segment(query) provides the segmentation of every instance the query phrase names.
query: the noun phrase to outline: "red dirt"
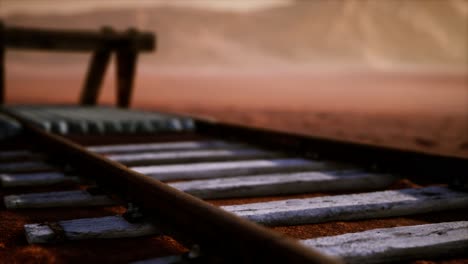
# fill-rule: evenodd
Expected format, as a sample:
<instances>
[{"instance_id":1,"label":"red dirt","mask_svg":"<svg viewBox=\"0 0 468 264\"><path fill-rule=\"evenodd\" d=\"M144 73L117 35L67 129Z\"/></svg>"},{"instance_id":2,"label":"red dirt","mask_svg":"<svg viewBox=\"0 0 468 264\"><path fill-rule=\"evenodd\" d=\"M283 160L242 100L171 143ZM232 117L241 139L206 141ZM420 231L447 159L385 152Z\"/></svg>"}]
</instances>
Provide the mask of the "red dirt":
<instances>
[{"instance_id":1,"label":"red dirt","mask_svg":"<svg viewBox=\"0 0 468 264\"><path fill-rule=\"evenodd\" d=\"M452 156L468 157L468 76L463 74L421 73L389 73L375 72L359 73L267 72L240 73L224 72L205 72L191 73L187 71L161 71L146 69L136 79L133 106L213 118L233 123L274 129L309 135L332 138ZM13 65L7 73L7 100L12 103L76 103L83 78L77 71L55 69L39 70L32 72ZM114 91L113 75L107 75L100 102L105 103L113 103Z\"/></svg>"}]
</instances>

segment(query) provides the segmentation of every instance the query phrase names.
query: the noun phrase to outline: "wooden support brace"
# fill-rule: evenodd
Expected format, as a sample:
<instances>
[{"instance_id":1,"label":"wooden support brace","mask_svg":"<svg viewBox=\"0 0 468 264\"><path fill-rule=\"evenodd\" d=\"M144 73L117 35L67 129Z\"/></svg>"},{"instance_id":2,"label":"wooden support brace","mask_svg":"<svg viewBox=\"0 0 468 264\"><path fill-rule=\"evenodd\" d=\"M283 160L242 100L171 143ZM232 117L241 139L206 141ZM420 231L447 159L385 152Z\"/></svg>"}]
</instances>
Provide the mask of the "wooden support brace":
<instances>
[{"instance_id":1,"label":"wooden support brace","mask_svg":"<svg viewBox=\"0 0 468 264\"><path fill-rule=\"evenodd\" d=\"M136 37L139 33L134 29L129 29L127 33L129 38L121 45L123 46L117 48L117 106L125 108L129 106L131 101L132 89L136 66L137 56L136 41Z\"/></svg>"},{"instance_id":2,"label":"wooden support brace","mask_svg":"<svg viewBox=\"0 0 468 264\"><path fill-rule=\"evenodd\" d=\"M115 50L117 54L117 105L121 107L128 107L130 103L137 56L138 52L145 52L154 50L155 46L155 37L152 33L139 32L134 29L130 29L124 33L119 33L115 32L110 28L105 27L100 32L39 29L31 29L19 27L5 27L0 20L0 105L4 103L5 96L4 95L4 55L6 47L16 49L32 49L48 51L57 51L78 52L93 51L87 75L80 98L81 105L95 105L103 79L104 74L110 59L111 53Z\"/></svg>"},{"instance_id":3,"label":"wooden support brace","mask_svg":"<svg viewBox=\"0 0 468 264\"><path fill-rule=\"evenodd\" d=\"M110 59L112 48L112 44L108 41L114 33L113 29L109 27L103 27L101 31L102 37L102 41L98 48L94 51L89 65L87 74L83 89L81 94L80 101L80 105L96 105L98 96L100 88Z\"/></svg>"}]
</instances>

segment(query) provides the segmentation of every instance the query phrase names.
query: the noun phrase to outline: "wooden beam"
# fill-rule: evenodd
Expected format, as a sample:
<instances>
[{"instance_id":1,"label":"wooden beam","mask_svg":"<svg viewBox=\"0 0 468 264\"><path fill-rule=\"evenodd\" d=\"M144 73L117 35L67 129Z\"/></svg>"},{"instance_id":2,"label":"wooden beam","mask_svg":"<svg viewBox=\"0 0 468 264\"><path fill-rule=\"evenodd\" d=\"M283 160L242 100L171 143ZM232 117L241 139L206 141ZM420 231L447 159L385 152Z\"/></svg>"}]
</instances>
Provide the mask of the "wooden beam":
<instances>
[{"instance_id":1,"label":"wooden beam","mask_svg":"<svg viewBox=\"0 0 468 264\"><path fill-rule=\"evenodd\" d=\"M395 176L387 174L377 174L356 170L349 170L347 171L312 171L292 172L256 175L250 175L220 178L183 181L174 182L167 184L170 186L203 199L221 199L237 197L271 196L278 195L322 192L362 191L385 188L391 184L396 180Z\"/></svg>"},{"instance_id":2,"label":"wooden beam","mask_svg":"<svg viewBox=\"0 0 468 264\"><path fill-rule=\"evenodd\" d=\"M104 77L105 72L109 63L112 49L112 44L108 41L115 33L112 28L108 27L103 27L101 30L101 42L98 48L94 52L90 61L86 78L82 91L80 99L80 105L96 105L98 97L100 88Z\"/></svg>"},{"instance_id":3,"label":"wooden beam","mask_svg":"<svg viewBox=\"0 0 468 264\"><path fill-rule=\"evenodd\" d=\"M280 153L265 151L259 149L249 148L251 149L217 150L201 150L189 151L185 150L181 151L159 152L146 152L138 153L120 154L108 155L107 158L121 163L127 166L134 166L170 164L178 164L188 162L188 163L212 161L224 161L228 160L232 161L237 160L244 160L264 158L273 158L282 156Z\"/></svg>"},{"instance_id":4,"label":"wooden beam","mask_svg":"<svg viewBox=\"0 0 468 264\"><path fill-rule=\"evenodd\" d=\"M0 162L12 161L27 160L33 160L38 158L39 158L39 160L41 155L38 156L38 154L26 149L20 149L16 150L4 150L0 151Z\"/></svg>"},{"instance_id":5,"label":"wooden beam","mask_svg":"<svg viewBox=\"0 0 468 264\"><path fill-rule=\"evenodd\" d=\"M120 216L106 216L106 217L74 219L52 223L28 224L24 226L27 240L29 244L42 243L56 243L65 240L76 240L93 239L138 237L143 236L155 235L160 233L156 227L153 224L144 222L136 223L131 223Z\"/></svg>"},{"instance_id":6,"label":"wooden beam","mask_svg":"<svg viewBox=\"0 0 468 264\"><path fill-rule=\"evenodd\" d=\"M16 162L5 162L0 163L0 173L18 173L33 172L50 171L54 171L54 167L51 165L43 161L18 161Z\"/></svg>"},{"instance_id":7,"label":"wooden beam","mask_svg":"<svg viewBox=\"0 0 468 264\"><path fill-rule=\"evenodd\" d=\"M87 147L88 150L95 153L108 155L109 154L124 154L148 152L159 152L182 151L207 150L224 149L234 149L245 148L249 146L238 143L216 140L208 140L205 139L201 140L186 141L170 142L138 143L128 144L100 145L96 145ZM0 157L14 155L0 151Z\"/></svg>"},{"instance_id":8,"label":"wooden beam","mask_svg":"<svg viewBox=\"0 0 468 264\"><path fill-rule=\"evenodd\" d=\"M5 44L7 48L22 49L30 49L73 52L95 51L102 42L102 35L100 32L79 30L72 31L68 30L30 29L18 27L5 27L6 39ZM134 36L133 35L134 48L139 51L152 51L155 46L155 39L152 33L140 32ZM106 40L115 48L121 45L121 43L125 41L128 36L128 33L120 33L107 36Z\"/></svg>"},{"instance_id":9,"label":"wooden beam","mask_svg":"<svg viewBox=\"0 0 468 264\"><path fill-rule=\"evenodd\" d=\"M353 194L348 194L299 199L290 199L275 201L244 204L238 205L222 206L221 208L236 215L260 224L270 226L311 224L334 221L346 221L381 218L388 217L395 217L428 213L441 212L445 210L460 210L468 207L468 193L453 190L445 187L432 186L428 187L415 189L411 188L407 189L382 191Z\"/></svg>"},{"instance_id":10,"label":"wooden beam","mask_svg":"<svg viewBox=\"0 0 468 264\"><path fill-rule=\"evenodd\" d=\"M63 172L56 171L28 173L6 173L0 174L0 185L2 188L15 187L23 187L48 186L58 184L76 183L80 180L77 176L65 175Z\"/></svg>"},{"instance_id":11,"label":"wooden beam","mask_svg":"<svg viewBox=\"0 0 468 264\"><path fill-rule=\"evenodd\" d=\"M130 167L130 169L162 181L186 180L217 178L246 175L256 175L270 173L292 172L318 170L336 170L340 169L342 165L329 162L315 161L298 158L285 158L281 159L262 159L234 161L193 163L183 164L159 165Z\"/></svg>"},{"instance_id":12,"label":"wooden beam","mask_svg":"<svg viewBox=\"0 0 468 264\"><path fill-rule=\"evenodd\" d=\"M374 229L362 232L345 234L341 235L315 238L301 241L304 245L313 248L331 256L342 257L346 263L363 263L402 262L407 263L408 260L424 258L439 258L442 256L450 256L450 258L459 255L461 256L466 255L466 250L468 247L468 221L459 221L457 222L451 222L387 228Z\"/></svg>"},{"instance_id":13,"label":"wooden beam","mask_svg":"<svg viewBox=\"0 0 468 264\"><path fill-rule=\"evenodd\" d=\"M111 28L105 27L99 32L77 30L73 31L42 29L30 29L19 27L5 27L0 21L0 104L4 103L4 58L5 48L22 49L31 49L53 51L80 52L90 51L94 52L91 59L87 75L80 98L81 105L95 105L97 101L98 96L105 72L110 59L111 53L115 50L117 54L117 105L120 107L127 107L130 105L132 90L137 58L139 52L151 51L155 48L155 36L151 33L139 32L134 29L130 29L126 32L122 33L113 32Z\"/></svg>"},{"instance_id":14,"label":"wooden beam","mask_svg":"<svg viewBox=\"0 0 468 264\"><path fill-rule=\"evenodd\" d=\"M40 193L31 193L15 195L8 195L4 196L4 206L9 209L34 208L77 207L106 206L112 206L118 204L104 194L98 194L94 195L85 190L72 190L70 191L42 192Z\"/></svg>"}]
</instances>

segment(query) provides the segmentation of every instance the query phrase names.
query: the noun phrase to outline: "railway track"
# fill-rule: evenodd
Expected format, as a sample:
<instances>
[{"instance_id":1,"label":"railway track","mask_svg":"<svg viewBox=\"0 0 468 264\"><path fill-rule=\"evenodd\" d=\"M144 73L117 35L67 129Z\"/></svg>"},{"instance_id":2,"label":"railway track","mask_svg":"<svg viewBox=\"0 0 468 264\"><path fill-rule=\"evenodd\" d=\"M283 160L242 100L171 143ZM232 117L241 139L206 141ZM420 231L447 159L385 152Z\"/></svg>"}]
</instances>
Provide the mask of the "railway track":
<instances>
[{"instance_id":1,"label":"railway track","mask_svg":"<svg viewBox=\"0 0 468 264\"><path fill-rule=\"evenodd\" d=\"M468 196L464 179L468 173L467 159L437 156L281 133L176 116L111 108L67 107L4 107L4 120L10 120L10 128L19 128L16 136L3 140L0 154L1 192L4 204L1 209L3 232L0 255L5 262L54 262L189 263L341 263L371 263L428 260L438 262L451 261L455 263L467 261L468 243Z\"/></svg>"},{"instance_id":2,"label":"railway track","mask_svg":"<svg viewBox=\"0 0 468 264\"><path fill-rule=\"evenodd\" d=\"M467 159L437 156L275 132L159 113L123 109L130 104L137 58L140 53L154 50L155 35L131 29L120 33L106 26L99 32L32 29L5 26L0 21L0 104L4 102L4 56L6 48L77 52L93 52L78 106L3 106L0 110L0 194L2 201L0 211L0 263L67 263L72 262L141 263L371 263L428 260L444 263L466 263L468 248L468 209ZM95 106L104 74L112 54L116 55L117 95L117 108Z\"/></svg>"}]
</instances>

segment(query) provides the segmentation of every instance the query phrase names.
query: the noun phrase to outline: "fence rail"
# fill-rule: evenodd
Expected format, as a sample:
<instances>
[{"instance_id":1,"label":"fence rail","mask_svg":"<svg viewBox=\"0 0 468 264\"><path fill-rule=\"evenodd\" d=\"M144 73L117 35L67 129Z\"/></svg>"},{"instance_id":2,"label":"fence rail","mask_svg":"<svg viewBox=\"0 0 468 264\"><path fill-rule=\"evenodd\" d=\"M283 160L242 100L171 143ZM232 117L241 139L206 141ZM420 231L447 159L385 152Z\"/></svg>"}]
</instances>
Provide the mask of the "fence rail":
<instances>
[{"instance_id":1,"label":"fence rail","mask_svg":"<svg viewBox=\"0 0 468 264\"><path fill-rule=\"evenodd\" d=\"M133 88L133 83L138 55L141 52L149 52L154 50L156 45L156 38L154 34L146 32L140 32L135 29L131 28L124 32L118 32L110 27L104 27L99 31L69 30L45 29L34 29L30 28L6 26L0 21L0 104L4 104L5 98L5 55L6 49L35 50L54 52L93 52L79 101L83 105L95 105L97 100L104 75L109 63L112 53L116 53L117 81L117 105L120 107L129 107Z\"/></svg>"}]
</instances>

